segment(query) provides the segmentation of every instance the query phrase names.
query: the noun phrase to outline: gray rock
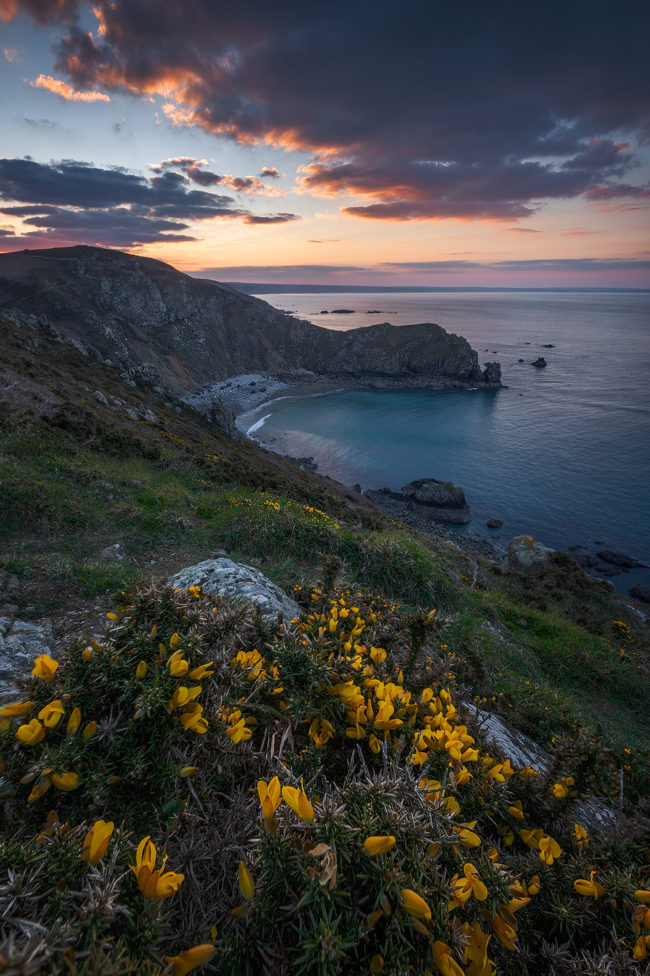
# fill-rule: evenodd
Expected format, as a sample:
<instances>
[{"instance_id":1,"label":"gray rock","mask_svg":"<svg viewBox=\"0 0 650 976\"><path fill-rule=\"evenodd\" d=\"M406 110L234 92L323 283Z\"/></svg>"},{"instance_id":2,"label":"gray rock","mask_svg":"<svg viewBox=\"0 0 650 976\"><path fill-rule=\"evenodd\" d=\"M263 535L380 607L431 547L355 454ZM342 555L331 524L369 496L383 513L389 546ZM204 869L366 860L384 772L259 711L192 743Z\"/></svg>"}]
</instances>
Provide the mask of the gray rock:
<instances>
[{"instance_id":1,"label":"gray rock","mask_svg":"<svg viewBox=\"0 0 650 976\"><path fill-rule=\"evenodd\" d=\"M108 402L104 394L101 391L97 390L94 393L95 399L102 404L108 406Z\"/></svg>"},{"instance_id":2,"label":"gray rock","mask_svg":"<svg viewBox=\"0 0 650 976\"><path fill-rule=\"evenodd\" d=\"M34 658L41 654L48 654L54 657L50 648L51 632L46 626L40 626L21 621L9 622L4 616L0 621L0 693L0 705L19 699L21 693L18 681L29 676L33 668Z\"/></svg>"},{"instance_id":3,"label":"gray rock","mask_svg":"<svg viewBox=\"0 0 650 976\"><path fill-rule=\"evenodd\" d=\"M471 520L470 511L462 488L452 482L443 482L436 479L419 479L404 486L401 490L403 495L412 505L415 510L432 519L458 524L466 524Z\"/></svg>"},{"instance_id":4,"label":"gray rock","mask_svg":"<svg viewBox=\"0 0 650 976\"><path fill-rule=\"evenodd\" d=\"M501 385L501 365L497 362L489 362L485 364L485 368L483 371L483 379L486 384L497 387Z\"/></svg>"},{"instance_id":5,"label":"gray rock","mask_svg":"<svg viewBox=\"0 0 650 976\"><path fill-rule=\"evenodd\" d=\"M280 589L258 570L248 565L237 563L228 558L222 557L208 560L184 569L168 582L176 588L187 589L191 586L200 585L206 595L223 595L243 600L257 605L265 617L274 618L280 617L286 622L299 617L301 612L299 606Z\"/></svg>"},{"instance_id":6,"label":"gray rock","mask_svg":"<svg viewBox=\"0 0 650 976\"><path fill-rule=\"evenodd\" d=\"M496 753L508 758L515 767L520 768L529 765L541 774L551 767L551 757L549 753L530 738L523 733L509 728L499 717L472 704L465 707L479 725L480 729L488 744L492 746Z\"/></svg>"},{"instance_id":7,"label":"gray rock","mask_svg":"<svg viewBox=\"0 0 650 976\"><path fill-rule=\"evenodd\" d=\"M124 562L127 558L127 553L122 544L118 542L102 550L99 554L99 559L107 561Z\"/></svg>"},{"instance_id":8,"label":"gray rock","mask_svg":"<svg viewBox=\"0 0 650 976\"><path fill-rule=\"evenodd\" d=\"M548 566L550 558L554 551L528 535L513 538L508 545L507 555L500 567L505 571L529 573L542 571Z\"/></svg>"},{"instance_id":9,"label":"gray rock","mask_svg":"<svg viewBox=\"0 0 650 976\"><path fill-rule=\"evenodd\" d=\"M487 528L499 528L503 526L503 520L494 518L492 518L487 520Z\"/></svg>"},{"instance_id":10,"label":"gray rock","mask_svg":"<svg viewBox=\"0 0 650 976\"><path fill-rule=\"evenodd\" d=\"M531 363L531 365L539 368L543 368L547 366L547 363L544 357L539 357Z\"/></svg>"}]
</instances>

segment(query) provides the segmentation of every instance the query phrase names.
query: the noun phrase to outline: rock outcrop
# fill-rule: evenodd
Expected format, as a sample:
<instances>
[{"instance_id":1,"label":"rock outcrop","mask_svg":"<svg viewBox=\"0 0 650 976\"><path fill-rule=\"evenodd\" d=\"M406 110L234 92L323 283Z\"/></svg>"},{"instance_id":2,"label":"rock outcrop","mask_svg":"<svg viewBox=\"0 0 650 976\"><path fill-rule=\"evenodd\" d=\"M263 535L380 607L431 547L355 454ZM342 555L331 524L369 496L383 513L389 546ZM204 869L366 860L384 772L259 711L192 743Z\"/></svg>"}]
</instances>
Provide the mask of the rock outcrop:
<instances>
[{"instance_id":1,"label":"rock outcrop","mask_svg":"<svg viewBox=\"0 0 650 976\"><path fill-rule=\"evenodd\" d=\"M548 566L554 551L530 536L524 535L512 539L508 545L507 555L502 564L502 570L509 572L533 573L542 571Z\"/></svg>"},{"instance_id":2,"label":"rock outcrop","mask_svg":"<svg viewBox=\"0 0 650 976\"><path fill-rule=\"evenodd\" d=\"M34 666L34 659L41 654L52 654L50 646L52 635L47 627L16 620L15 622L6 617L0 617L0 705L20 699L21 694L19 682L29 676Z\"/></svg>"},{"instance_id":3,"label":"rock outcrop","mask_svg":"<svg viewBox=\"0 0 650 976\"><path fill-rule=\"evenodd\" d=\"M477 354L465 340L429 323L395 327L387 323L341 332L327 330L283 313L260 300L211 281L192 278L159 261L100 248L82 246L0 254L0 305L7 316L41 323L58 331L87 355L109 362L135 383L185 392L208 383L254 371L294 382L296 375L367 384L413 386L450 385L500 387L500 365L491 362L482 372Z\"/></svg>"},{"instance_id":4,"label":"rock outcrop","mask_svg":"<svg viewBox=\"0 0 650 976\"><path fill-rule=\"evenodd\" d=\"M258 570L253 567L235 562L228 558L221 557L207 560L184 569L168 581L171 586L181 589L187 589L191 586L200 586L205 594L225 596L255 604L264 616L273 619L281 618L286 623L300 616L301 611L297 604Z\"/></svg>"},{"instance_id":5,"label":"rock outcrop","mask_svg":"<svg viewBox=\"0 0 650 976\"><path fill-rule=\"evenodd\" d=\"M402 488L402 494L415 510L429 518L455 524L465 524L471 521L470 511L462 488L452 482L443 482L438 479L417 479Z\"/></svg>"}]
</instances>

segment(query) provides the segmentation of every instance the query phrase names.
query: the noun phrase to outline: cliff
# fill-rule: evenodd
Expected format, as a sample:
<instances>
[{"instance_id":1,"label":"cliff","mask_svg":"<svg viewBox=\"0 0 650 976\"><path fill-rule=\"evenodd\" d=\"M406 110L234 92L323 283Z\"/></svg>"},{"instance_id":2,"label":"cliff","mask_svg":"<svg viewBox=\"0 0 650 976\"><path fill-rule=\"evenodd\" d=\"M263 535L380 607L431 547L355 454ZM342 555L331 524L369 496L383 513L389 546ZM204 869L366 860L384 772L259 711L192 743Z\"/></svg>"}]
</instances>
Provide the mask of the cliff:
<instances>
[{"instance_id":1,"label":"cliff","mask_svg":"<svg viewBox=\"0 0 650 976\"><path fill-rule=\"evenodd\" d=\"M264 302L213 282L192 278L159 261L100 248L82 246L0 254L0 309L13 318L33 315L45 319L63 335L84 343L92 352L124 370L146 367L179 392L248 372L259 372L291 381L308 376L369 383L436 386L445 385L500 386L500 367L491 363L483 373L476 353L464 339L428 322L396 328L387 323L338 333L283 314Z\"/></svg>"}]
</instances>

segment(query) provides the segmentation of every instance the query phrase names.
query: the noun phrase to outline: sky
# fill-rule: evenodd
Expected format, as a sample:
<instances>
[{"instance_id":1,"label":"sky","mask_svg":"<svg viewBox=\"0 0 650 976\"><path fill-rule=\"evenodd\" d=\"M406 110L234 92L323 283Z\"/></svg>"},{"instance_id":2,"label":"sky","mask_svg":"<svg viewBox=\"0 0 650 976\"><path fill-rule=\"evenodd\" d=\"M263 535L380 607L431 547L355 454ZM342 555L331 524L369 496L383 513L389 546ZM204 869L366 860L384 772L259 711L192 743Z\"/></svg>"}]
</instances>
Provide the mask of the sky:
<instances>
[{"instance_id":1,"label":"sky","mask_svg":"<svg viewBox=\"0 0 650 976\"><path fill-rule=\"evenodd\" d=\"M243 4L204 0L0 0L0 251L84 244L118 248L169 262L183 271L226 281L407 286L574 287L650 287L650 5L644 0L593 0L441 3L437 0L331 0L327 4L250 0Z\"/></svg>"}]
</instances>

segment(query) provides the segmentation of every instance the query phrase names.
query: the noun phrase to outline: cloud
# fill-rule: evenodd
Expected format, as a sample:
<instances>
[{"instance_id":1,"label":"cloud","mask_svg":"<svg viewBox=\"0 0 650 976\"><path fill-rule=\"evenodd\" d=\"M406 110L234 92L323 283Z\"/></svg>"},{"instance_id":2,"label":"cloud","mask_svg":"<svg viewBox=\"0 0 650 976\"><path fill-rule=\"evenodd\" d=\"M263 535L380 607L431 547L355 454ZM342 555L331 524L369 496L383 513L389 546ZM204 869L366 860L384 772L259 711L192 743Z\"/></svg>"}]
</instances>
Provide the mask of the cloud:
<instances>
[{"instance_id":1,"label":"cloud","mask_svg":"<svg viewBox=\"0 0 650 976\"><path fill-rule=\"evenodd\" d=\"M39 233L74 242L99 243L111 246L130 246L158 241L187 241L196 239L196 235L189 231L189 221L202 221L216 218L231 219L248 216L249 211L233 206L232 197L193 189L188 178L181 174L168 172L147 179L124 169L99 168L84 162L69 160L45 164L29 159L6 159L0 159L0 199L13 202L0 205L0 212L23 221L29 227L39 228Z\"/></svg>"},{"instance_id":2,"label":"cloud","mask_svg":"<svg viewBox=\"0 0 650 976\"><path fill-rule=\"evenodd\" d=\"M21 121L30 126L36 128L43 128L50 129L59 128L58 124L46 118L35 119L30 117L25 116Z\"/></svg>"},{"instance_id":3,"label":"cloud","mask_svg":"<svg viewBox=\"0 0 650 976\"><path fill-rule=\"evenodd\" d=\"M637 163L638 147L650 131L650 60L647 56L650 8L643 0L630 0L623 17L615 0L550 1L534 7L510 0L495 5L469 0L461 7L414 0L408 16L387 0L333 0L326 5L250 0L245 9L201 0L175 0L153 6L150 0L97 0L92 4L101 28L89 34L82 6L68 0L0 0L0 9L7 19L20 8L40 22L58 24L57 69L75 91L101 90L164 97L163 111L175 125L194 126L248 144L259 142L312 153L311 166L300 178L308 192L358 197L344 202L344 214L378 220L515 219L528 216L550 199L575 199L605 186L611 194L623 194Z\"/></svg>"},{"instance_id":4,"label":"cloud","mask_svg":"<svg viewBox=\"0 0 650 976\"><path fill-rule=\"evenodd\" d=\"M259 174L262 179L267 178L279 178L280 174L278 168L272 167L264 166Z\"/></svg>"},{"instance_id":5,"label":"cloud","mask_svg":"<svg viewBox=\"0 0 650 976\"><path fill-rule=\"evenodd\" d=\"M107 94L97 91L80 91L75 89L64 81L52 77L48 75L40 74L36 80L30 82L31 86L49 91L63 99L68 101L91 102L110 102L111 100Z\"/></svg>"},{"instance_id":6,"label":"cloud","mask_svg":"<svg viewBox=\"0 0 650 976\"><path fill-rule=\"evenodd\" d=\"M5 47L3 50L3 54L5 58L9 63L13 63L17 61L19 57L19 52L17 48L12 48Z\"/></svg>"},{"instance_id":7,"label":"cloud","mask_svg":"<svg viewBox=\"0 0 650 976\"><path fill-rule=\"evenodd\" d=\"M279 213L272 215L261 215L249 214L244 218L244 222L248 224L279 224L291 222L302 219L299 215L291 213Z\"/></svg>"}]
</instances>

